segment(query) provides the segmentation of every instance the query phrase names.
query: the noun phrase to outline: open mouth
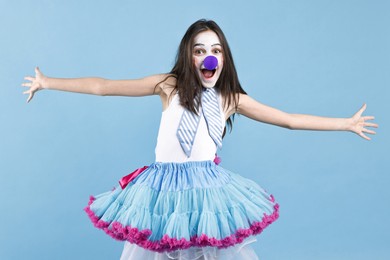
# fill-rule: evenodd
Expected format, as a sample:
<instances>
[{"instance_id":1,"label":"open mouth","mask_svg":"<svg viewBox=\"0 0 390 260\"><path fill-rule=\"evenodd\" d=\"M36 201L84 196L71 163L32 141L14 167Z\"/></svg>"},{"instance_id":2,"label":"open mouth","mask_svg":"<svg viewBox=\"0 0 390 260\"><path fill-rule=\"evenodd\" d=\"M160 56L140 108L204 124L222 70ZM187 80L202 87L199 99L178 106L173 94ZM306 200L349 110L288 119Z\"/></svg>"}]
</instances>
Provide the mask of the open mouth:
<instances>
[{"instance_id":1,"label":"open mouth","mask_svg":"<svg viewBox=\"0 0 390 260\"><path fill-rule=\"evenodd\" d=\"M212 70L202 69L201 71L203 75L206 79L212 78L214 75L216 71L216 69Z\"/></svg>"}]
</instances>

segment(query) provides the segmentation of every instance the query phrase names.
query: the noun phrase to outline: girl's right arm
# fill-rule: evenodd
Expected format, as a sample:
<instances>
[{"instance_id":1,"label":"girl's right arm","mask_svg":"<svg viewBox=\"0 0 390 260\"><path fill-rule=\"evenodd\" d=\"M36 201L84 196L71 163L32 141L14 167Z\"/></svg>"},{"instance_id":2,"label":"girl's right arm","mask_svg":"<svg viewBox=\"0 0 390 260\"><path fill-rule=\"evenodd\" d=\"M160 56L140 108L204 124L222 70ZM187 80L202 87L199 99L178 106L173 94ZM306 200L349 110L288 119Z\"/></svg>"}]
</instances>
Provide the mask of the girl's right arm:
<instances>
[{"instance_id":1,"label":"girl's right arm","mask_svg":"<svg viewBox=\"0 0 390 260\"><path fill-rule=\"evenodd\" d=\"M28 76L23 79L30 81L21 85L29 88L30 89L22 93L29 95L27 102L31 100L36 92L42 89L50 89L96 95L105 96L135 96L160 95L163 87L156 87L159 83L164 81L168 75L164 74L154 75L140 79L128 80L110 80L96 77L64 79L60 78L54 78L46 77L36 66L35 71L35 77Z\"/></svg>"}]
</instances>

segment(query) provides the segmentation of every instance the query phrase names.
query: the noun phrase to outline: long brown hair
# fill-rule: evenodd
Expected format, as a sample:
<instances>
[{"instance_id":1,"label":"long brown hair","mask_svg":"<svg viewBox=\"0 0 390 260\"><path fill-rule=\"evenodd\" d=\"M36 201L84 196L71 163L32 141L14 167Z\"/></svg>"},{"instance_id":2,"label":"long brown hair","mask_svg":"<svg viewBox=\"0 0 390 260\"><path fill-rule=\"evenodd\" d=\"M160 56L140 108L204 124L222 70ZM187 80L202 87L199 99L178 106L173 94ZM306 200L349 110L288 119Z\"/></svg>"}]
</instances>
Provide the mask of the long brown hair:
<instances>
[{"instance_id":1,"label":"long brown hair","mask_svg":"<svg viewBox=\"0 0 390 260\"><path fill-rule=\"evenodd\" d=\"M224 98L224 107L230 107L233 103L236 108L239 102L237 93L246 94L240 84L228 43L224 34L219 26L214 21L210 20L201 19L191 25L186 32L180 43L176 58L175 64L170 73L175 76L177 80L175 89L178 91L181 105L187 109L195 113L199 112L199 106L201 103L201 96L202 86L201 81L196 72L193 63L192 53L193 51L194 39L198 33L210 30L216 33L219 38L222 48L224 63L220 76L216 83L215 87L221 94ZM227 121L228 127L232 128L232 124L234 117L234 113Z\"/></svg>"}]
</instances>

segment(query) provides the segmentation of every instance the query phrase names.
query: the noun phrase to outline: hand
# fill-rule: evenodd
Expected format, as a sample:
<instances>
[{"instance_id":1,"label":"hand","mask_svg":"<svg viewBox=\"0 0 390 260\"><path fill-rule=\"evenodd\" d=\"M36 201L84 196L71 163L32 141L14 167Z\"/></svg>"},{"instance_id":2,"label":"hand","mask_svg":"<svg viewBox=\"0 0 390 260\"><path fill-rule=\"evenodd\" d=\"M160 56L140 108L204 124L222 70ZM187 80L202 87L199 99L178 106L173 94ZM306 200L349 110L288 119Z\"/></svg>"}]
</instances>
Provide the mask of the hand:
<instances>
[{"instance_id":1,"label":"hand","mask_svg":"<svg viewBox=\"0 0 390 260\"><path fill-rule=\"evenodd\" d=\"M365 128L366 127L373 127L377 128L378 126L377 124L373 123L365 122L368 120L373 120L375 116L362 116L362 115L366 108L366 104L364 104L360 110L352 117L350 119L350 123L349 130L357 134L363 138L367 140L371 140L371 138L370 138L363 133L376 134L376 132Z\"/></svg>"},{"instance_id":2,"label":"hand","mask_svg":"<svg viewBox=\"0 0 390 260\"><path fill-rule=\"evenodd\" d=\"M29 90L23 92L23 94L29 94L29 96L27 100L27 104L32 99L35 93L36 92L42 89L44 89L44 86L43 85L46 77L42 74L38 67L36 67L35 70L35 78L30 76L23 77L25 78L23 79L27 80L32 82L23 83L22 86L29 87Z\"/></svg>"}]
</instances>

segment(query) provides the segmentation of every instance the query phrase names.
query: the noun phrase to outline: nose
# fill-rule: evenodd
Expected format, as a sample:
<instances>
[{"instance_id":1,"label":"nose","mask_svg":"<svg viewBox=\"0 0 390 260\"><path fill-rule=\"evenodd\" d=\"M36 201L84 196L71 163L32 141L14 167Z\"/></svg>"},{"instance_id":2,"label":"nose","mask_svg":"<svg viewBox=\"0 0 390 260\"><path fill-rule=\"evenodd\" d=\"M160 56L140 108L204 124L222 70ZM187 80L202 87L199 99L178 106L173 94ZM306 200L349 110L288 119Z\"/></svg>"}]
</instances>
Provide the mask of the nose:
<instances>
[{"instance_id":1,"label":"nose","mask_svg":"<svg viewBox=\"0 0 390 260\"><path fill-rule=\"evenodd\" d=\"M203 63L204 67L208 70L213 70L217 67L218 63L218 59L214 56L210 55L211 56L207 56L204 60Z\"/></svg>"}]
</instances>

